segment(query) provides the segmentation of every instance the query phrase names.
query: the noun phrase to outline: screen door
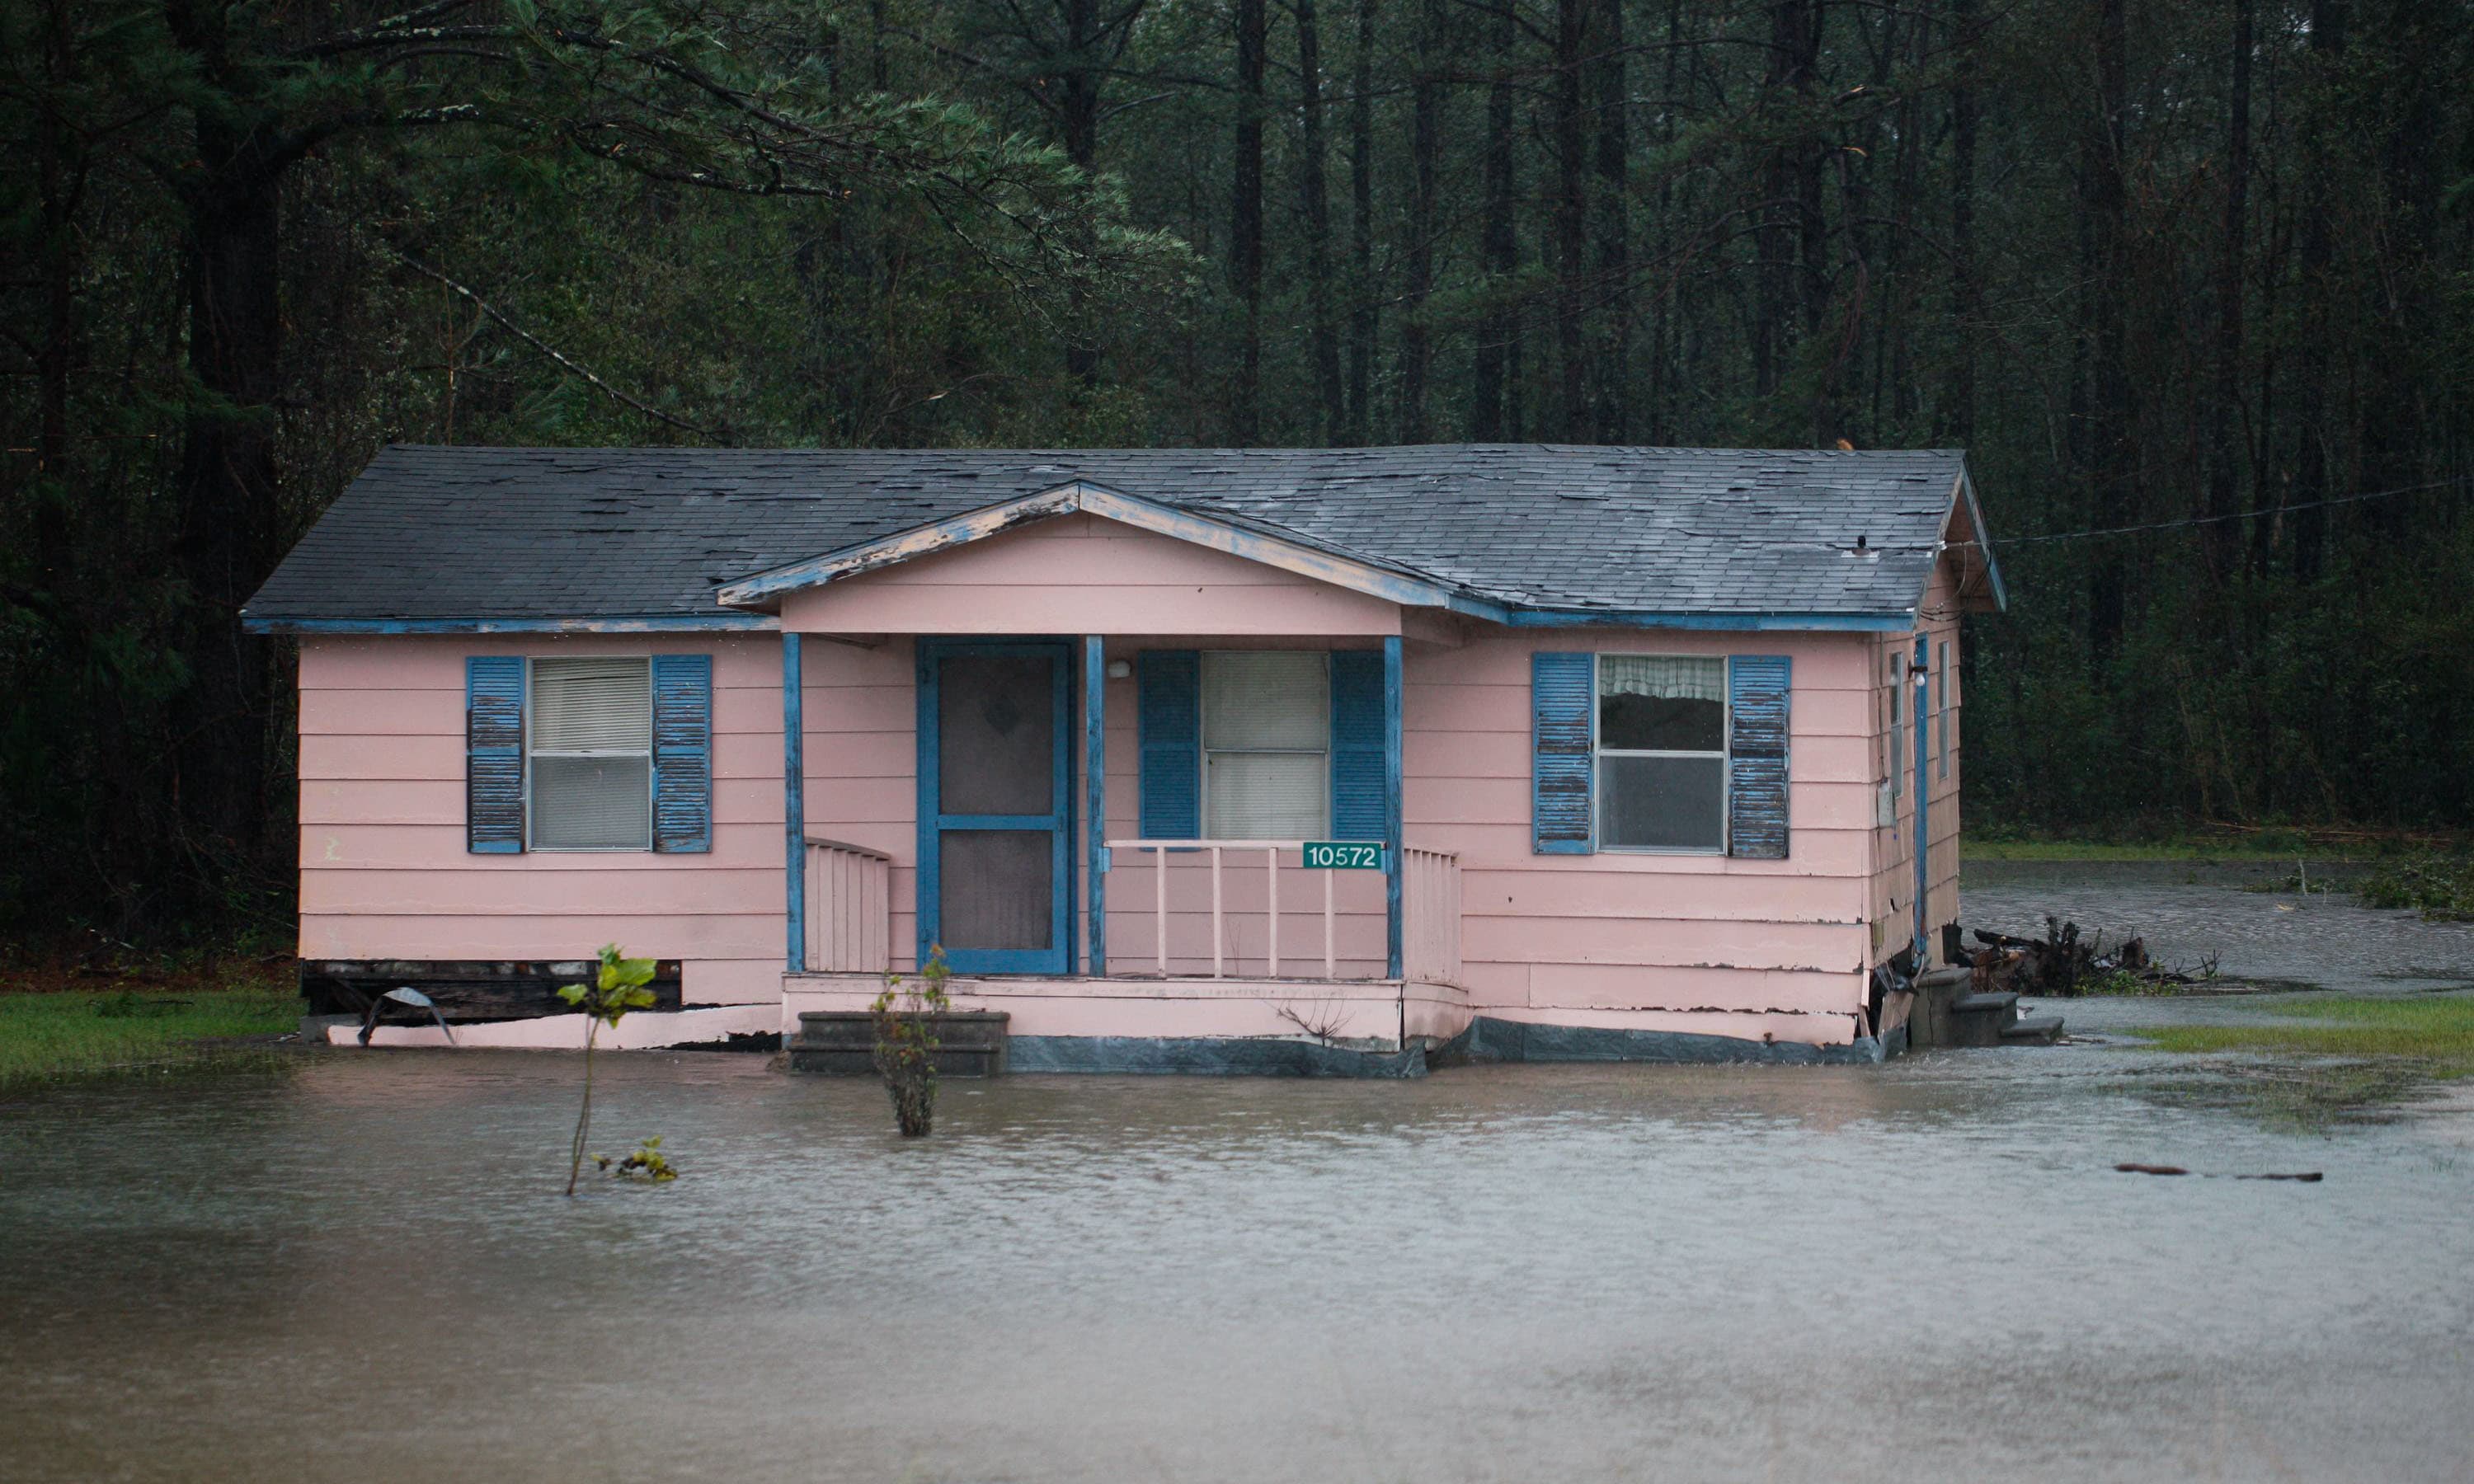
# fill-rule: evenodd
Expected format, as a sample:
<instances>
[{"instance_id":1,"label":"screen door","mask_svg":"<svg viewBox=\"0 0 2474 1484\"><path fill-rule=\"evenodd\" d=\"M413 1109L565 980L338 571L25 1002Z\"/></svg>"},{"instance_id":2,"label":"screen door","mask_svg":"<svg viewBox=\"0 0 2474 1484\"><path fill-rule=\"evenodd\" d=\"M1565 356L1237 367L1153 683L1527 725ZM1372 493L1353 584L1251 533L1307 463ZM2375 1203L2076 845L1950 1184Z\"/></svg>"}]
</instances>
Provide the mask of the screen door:
<instances>
[{"instance_id":1,"label":"screen door","mask_svg":"<svg viewBox=\"0 0 2474 1484\"><path fill-rule=\"evenodd\" d=\"M956 972L1063 973L1070 969L1069 918L1068 651L1055 643L922 643L920 805L923 832L920 919L922 953L940 944Z\"/></svg>"}]
</instances>

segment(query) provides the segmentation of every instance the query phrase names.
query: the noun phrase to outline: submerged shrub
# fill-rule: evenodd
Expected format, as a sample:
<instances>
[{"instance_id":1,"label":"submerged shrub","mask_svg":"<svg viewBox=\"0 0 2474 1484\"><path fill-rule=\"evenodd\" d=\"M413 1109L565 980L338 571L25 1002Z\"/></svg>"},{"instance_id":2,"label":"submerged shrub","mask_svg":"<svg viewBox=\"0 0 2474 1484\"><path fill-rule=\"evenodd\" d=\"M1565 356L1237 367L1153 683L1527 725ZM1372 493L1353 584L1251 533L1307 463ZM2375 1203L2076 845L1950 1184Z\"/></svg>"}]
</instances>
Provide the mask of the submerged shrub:
<instances>
[{"instance_id":1,"label":"submerged shrub","mask_svg":"<svg viewBox=\"0 0 2474 1484\"><path fill-rule=\"evenodd\" d=\"M900 974L887 974L886 986L870 1007L875 1030L874 1065L885 1084L902 1136L922 1137L931 1132L937 1077L934 1057L939 1045L932 1018L951 1009L945 986L950 974L941 945L935 945L916 980L906 981Z\"/></svg>"}]
</instances>

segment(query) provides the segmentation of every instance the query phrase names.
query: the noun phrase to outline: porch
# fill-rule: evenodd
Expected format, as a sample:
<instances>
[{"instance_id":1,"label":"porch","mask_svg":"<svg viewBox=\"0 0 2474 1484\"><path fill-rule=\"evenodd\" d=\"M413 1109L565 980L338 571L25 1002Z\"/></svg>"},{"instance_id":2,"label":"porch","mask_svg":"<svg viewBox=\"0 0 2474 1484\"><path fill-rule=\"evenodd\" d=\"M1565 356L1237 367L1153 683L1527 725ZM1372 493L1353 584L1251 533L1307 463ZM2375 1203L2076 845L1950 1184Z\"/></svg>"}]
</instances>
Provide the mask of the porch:
<instances>
[{"instance_id":1,"label":"porch","mask_svg":"<svg viewBox=\"0 0 2474 1484\"><path fill-rule=\"evenodd\" d=\"M782 1027L791 1035L802 1012L863 1010L894 971L910 972L941 947L957 1008L1007 1012L1013 1038L1129 1039L1157 1043L1274 1039L1348 1052L1390 1053L1457 1036L1469 1019L1461 964L1460 860L1455 852L1404 843L1401 828L1401 636L1340 636L1326 652L1302 636L1191 638L934 635L883 641L912 648L917 717L912 778L876 784L916 796L910 849L825 819L807 807L808 783L831 777L833 764L808 756L809 661L820 638L784 634L787 922ZM1329 659L1334 744L1322 788L1341 799L1320 822L1329 838L1211 838L1201 811L1162 807L1156 686L1145 678L1159 657L1269 644ZM1197 734L1169 740L1193 752L1198 777L1214 763Z\"/></svg>"}]
</instances>

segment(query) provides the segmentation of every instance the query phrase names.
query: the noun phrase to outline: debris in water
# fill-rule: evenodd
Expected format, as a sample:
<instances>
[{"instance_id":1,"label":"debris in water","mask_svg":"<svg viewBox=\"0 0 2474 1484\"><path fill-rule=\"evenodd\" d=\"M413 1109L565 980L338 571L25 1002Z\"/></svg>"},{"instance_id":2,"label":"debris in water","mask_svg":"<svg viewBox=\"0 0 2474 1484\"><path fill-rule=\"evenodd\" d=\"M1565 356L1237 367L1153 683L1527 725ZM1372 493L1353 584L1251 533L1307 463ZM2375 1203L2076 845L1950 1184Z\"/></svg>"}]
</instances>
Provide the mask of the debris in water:
<instances>
[{"instance_id":1,"label":"debris in water","mask_svg":"<svg viewBox=\"0 0 2474 1484\"><path fill-rule=\"evenodd\" d=\"M2226 1177L2214 1177L2203 1174L2199 1178L2228 1178L2243 1180L2317 1183L2323 1180L2323 1172L2244 1174ZM2137 1173L2157 1176L2183 1176L2195 1174L2191 1170L2178 1166L2125 1162L2117 1163L2114 1168L2117 1172Z\"/></svg>"}]
</instances>

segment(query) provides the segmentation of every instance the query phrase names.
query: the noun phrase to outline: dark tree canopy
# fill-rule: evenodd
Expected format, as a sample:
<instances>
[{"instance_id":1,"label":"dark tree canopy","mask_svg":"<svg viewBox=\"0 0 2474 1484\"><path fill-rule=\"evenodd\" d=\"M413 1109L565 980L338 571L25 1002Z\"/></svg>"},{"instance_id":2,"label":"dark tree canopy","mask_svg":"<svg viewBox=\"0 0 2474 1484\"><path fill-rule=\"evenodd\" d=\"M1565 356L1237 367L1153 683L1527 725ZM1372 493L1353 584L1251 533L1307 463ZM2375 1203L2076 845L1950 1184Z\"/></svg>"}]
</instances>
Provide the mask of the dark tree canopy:
<instances>
[{"instance_id":1,"label":"dark tree canopy","mask_svg":"<svg viewBox=\"0 0 2474 1484\"><path fill-rule=\"evenodd\" d=\"M269 7L224 0L0 0L0 927L78 924L159 939L286 921L293 831L287 651L236 634L231 610L383 442L816 444L1339 443L1453 438L1689 444L1966 445L2003 555L2014 610L1977 627L1967 683L1972 823L2071 829L2216 819L2474 827L2474 36L2466 0L1249 0L1174 8L1131 0L740 0Z\"/></svg>"}]
</instances>

